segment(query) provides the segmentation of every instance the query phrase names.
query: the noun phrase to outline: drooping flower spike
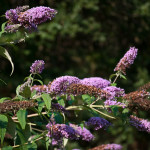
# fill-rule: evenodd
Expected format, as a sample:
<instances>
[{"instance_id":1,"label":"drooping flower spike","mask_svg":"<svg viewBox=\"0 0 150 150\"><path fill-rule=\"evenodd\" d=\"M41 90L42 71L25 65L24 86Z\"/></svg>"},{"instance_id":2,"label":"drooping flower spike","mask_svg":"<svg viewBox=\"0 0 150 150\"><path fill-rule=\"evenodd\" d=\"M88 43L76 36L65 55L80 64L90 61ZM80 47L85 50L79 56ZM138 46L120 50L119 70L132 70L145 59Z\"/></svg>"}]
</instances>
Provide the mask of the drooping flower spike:
<instances>
[{"instance_id":1,"label":"drooping flower spike","mask_svg":"<svg viewBox=\"0 0 150 150\"><path fill-rule=\"evenodd\" d=\"M36 60L32 65L30 68L30 72L33 74L41 74L44 68L45 63L44 62L43 60Z\"/></svg>"},{"instance_id":2,"label":"drooping flower spike","mask_svg":"<svg viewBox=\"0 0 150 150\"><path fill-rule=\"evenodd\" d=\"M133 64L135 59L137 55L138 49L137 49L134 47L130 47L130 48L119 62L115 68L114 71L119 71L123 73L124 74L126 74L126 68L129 68L131 64Z\"/></svg>"}]
</instances>

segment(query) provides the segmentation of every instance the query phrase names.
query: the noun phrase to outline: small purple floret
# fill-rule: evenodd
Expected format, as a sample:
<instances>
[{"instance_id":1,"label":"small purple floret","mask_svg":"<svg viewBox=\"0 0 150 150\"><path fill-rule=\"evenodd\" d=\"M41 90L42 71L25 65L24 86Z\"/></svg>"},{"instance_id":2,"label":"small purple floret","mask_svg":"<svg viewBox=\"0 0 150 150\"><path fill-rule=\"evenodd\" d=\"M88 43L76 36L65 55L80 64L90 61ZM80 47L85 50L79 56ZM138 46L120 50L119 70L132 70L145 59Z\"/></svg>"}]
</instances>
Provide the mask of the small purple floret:
<instances>
[{"instance_id":1,"label":"small purple floret","mask_svg":"<svg viewBox=\"0 0 150 150\"><path fill-rule=\"evenodd\" d=\"M93 86L97 88L101 88L101 89L106 87L110 85L110 81L107 80L99 77L92 77L88 78L85 78L80 81L80 83L84 85Z\"/></svg>"},{"instance_id":2,"label":"small purple floret","mask_svg":"<svg viewBox=\"0 0 150 150\"><path fill-rule=\"evenodd\" d=\"M86 123L87 126L93 126L95 130L98 130L104 127L106 128L107 127L111 125L112 124L103 118L97 117L91 117Z\"/></svg>"},{"instance_id":3,"label":"small purple floret","mask_svg":"<svg viewBox=\"0 0 150 150\"><path fill-rule=\"evenodd\" d=\"M42 72L44 68L45 63L44 62L43 60L36 60L32 65L30 68L30 72L33 74L38 74L42 73Z\"/></svg>"}]
</instances>

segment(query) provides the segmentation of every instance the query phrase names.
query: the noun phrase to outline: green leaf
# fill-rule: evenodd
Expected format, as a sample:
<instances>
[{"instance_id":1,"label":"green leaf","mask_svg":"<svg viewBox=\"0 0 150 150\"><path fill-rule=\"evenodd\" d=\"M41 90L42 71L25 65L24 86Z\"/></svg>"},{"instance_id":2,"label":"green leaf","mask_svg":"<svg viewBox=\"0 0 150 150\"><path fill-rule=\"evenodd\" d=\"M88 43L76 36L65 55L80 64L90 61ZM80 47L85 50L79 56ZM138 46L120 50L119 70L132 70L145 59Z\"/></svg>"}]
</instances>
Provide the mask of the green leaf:
<instances>
[{"instance_id":1,"label":"green leaf","mask_svg":"<svg viewBox=\"0 0 150 150\"><path fill-rule=\"evenodd\" d=\"M117 86L117 83L111 83L111 86Z\"/></svg>"},{"instance_id":2,"label":"green leaf","mask_svg":"<svg viewBox=\"0 0 150 150\"><path fill-rule=\"evenodd\" d=\"M39 82L42 86L43 84L43 82L41 80L35 79L33 80Z\"/></svg>"},{"instance_id":3,"label":"green leaf","mask_svg":"<svg viewBox=\"0 0 150 150\"><path fill-rule=\"evenodd\" d=\"M10 56L7 50L4 48L0 46L0 55L4 57L10 61L12 68L12 70L10 76L11 76L14 70L14 65Z\"/></svg>"},{"instance_id":4,"label":"green leaf","mask_svg":"<svg viewBox=\"0 0 150 150\"><path fill-rule=\"evenodd\" d=\"M4 115L1 115L0 113L0 133L1 145L3 143L4 137L5 135L8 122L8 118Z\"/></svg>"},{"instance_id":5,"label":"green leaf","mask_svg":"<svg viewBox=\"0 0 150 150\"><path fill-rule=\"evenodd\" d=\"M65 103L63 99L59 99L61 100L58 100L58 103L62 106L64 107L65 105Z\"/></svg>"},{"instance_id":6,"label":"green leaf","mask_svg":"<svg viewBox=\"0 0 150 150\"><path fill-rule=\"evenodd\" d=\"M41 112L43 108L43 106L46 104L42 101L38 102L38 111Z\"/></svg>"},{"instance_id":7,"label":"green leaf","mask_svg":"<svg viewBox=\"0 0 150 150\"><path fill-rule=\"evenodd\" d=\"M50 110L51 106L51 96L50 98L49 94L42 94L42 97L45 103L47 109Z\"/></svg>"},{"instance_id":8,"label":"green leaf","mask_svg":"<svg viewBox=\"0 0 150 150\"><path fill-rule=\"evenodd\" d=\"M17 117L20 124L23 130L24 129L25 129L26 124L27 112L26 110L22 110L22 109L17 112Z\"/></svg>"},{"instance_id":9,"label":"green leaf","mask_svg":"<svg viewBox=\"0 0 150 150\"><path fill-rule=\"evenodd\" d=\"M109 78L110 82L112 78L116 76L116 74L111 74Z\"/></svg>"},{"instance_id":10,"label":"green leaf","mask_svg":"<svg viewBox=\"0 0 150 150\"><path fill-rule=\"evenodd\" d=\"M46 146L46 150L49 150L50 140L49 142L50 138L46 136L45 141Z\"/></svg>"},{"instance_id":11,"label":"green leaf","mask_svg":"<svg viewBox=\"0 0 150 150\"><path fill-rule=\"evenodd\" d=\"M122 112L124 114L129 113L129 109L125 108Z\"/></svg>"},{"instance_id":12,"label":"green leaf","mask_svg":"<svg viewBox=\"0 0 150 150\"><path fill-rule=\"evenodd\" d=\"M7 131L14 139L16 135L15 134L16 128L16 124L15 123L10 116L8 116L8 120Z\"/></svg>"},{"instance_id":13,"label":"green leaf","mask_svg":"<svg viewBox=\"0 0 150 150\"><path fill-rule=\"evenodd\" d=\"M1 26L0 38L1 36L5 31L5 26L7 23L8 22L4 22Z\"/></svg>"},{"instance_id":14,"label":"green leaf","mask_svg":"<svg viewBox=\"0 0 150 150\"><path fill-rule=\"evenodd\" d=\"M23 90L20 94L22 96L26 98L30 98L31 96L31 92L30 87L26 86L25 86Z\"/></svg>"},{"instance_id":15,"label":"green leaf","mask_svg":"<svg viewBox=\"0 0 150 150\"><path fill-rule=\"evenodd\" d=\"M110 107L115 117L116 115L117 117L118 111L118 106L114 105L110 106Z\"/></svg>"},{"instance_id":16,"label":"green leaf","mask_svg":"<svg viewBox=\"0 0 150 150\"><path fill-rule=\"evenodd\" d=\"M36 143L29 143L27 146L28 150L37 150L37 147Z\"/></svg>"},{"instance_id":17,"label":"green leaf","mask_svg":"<svg viewBox=\"0 0 150 150\"><path fill-rule=\"evenodd\" d=\"M6 100L11 100L11 98L9 97L4 97L0 99L0 103L2 103Z\"/></svg>"},{"instance_id":18,"label":"green leaf","mask_svg":"<svg viewBox=\"0 0 150 150\"><path fill-rule=\"evenodd\" d=\"M5 146L7 147L3 147L2 150L12 150L14 148L10 146Z\"/></svg>"},{"instance_id":19,"label":"green leaf","mask_svg":"<svg viewBox=\"0 0 150 150\"><path fill-rule=\"evenodd\" d=\"M128 79L122 74L120 74L120 77L126 80Z\"/></svg>"},{"instance_id":20,"label":"green leaf","mask_svg":"<svg viewBox=\"0 0 150 150\"><path fill-rule=\"evenodd\" d=\"M91 101L91 96L87 95L82 95L82 98L85 103L90 104L91 104L92 100Z\"/></svg>"}]
</instances>

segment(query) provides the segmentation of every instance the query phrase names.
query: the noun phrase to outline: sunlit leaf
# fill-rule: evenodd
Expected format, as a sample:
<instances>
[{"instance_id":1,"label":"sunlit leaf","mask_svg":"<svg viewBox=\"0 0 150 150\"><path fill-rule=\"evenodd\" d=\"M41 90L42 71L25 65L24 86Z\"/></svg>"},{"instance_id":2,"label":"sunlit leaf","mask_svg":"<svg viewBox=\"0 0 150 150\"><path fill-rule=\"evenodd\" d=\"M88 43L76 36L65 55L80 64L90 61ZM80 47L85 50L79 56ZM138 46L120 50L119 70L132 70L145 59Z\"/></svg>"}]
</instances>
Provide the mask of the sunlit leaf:
<instances>
[{"instance_id":1,"label":"sunlit leaf","mask_svg":"<svg viewBox=\"0 0 150 150\"><path fill-rule=\"evenodd\" d=\"M14 70L14 65L10 56L7 50L4 48L0 46L0 55L4 57L10 61L12 68L12 70L10 76L11 76Z\"/></svg>"}]
</instances>

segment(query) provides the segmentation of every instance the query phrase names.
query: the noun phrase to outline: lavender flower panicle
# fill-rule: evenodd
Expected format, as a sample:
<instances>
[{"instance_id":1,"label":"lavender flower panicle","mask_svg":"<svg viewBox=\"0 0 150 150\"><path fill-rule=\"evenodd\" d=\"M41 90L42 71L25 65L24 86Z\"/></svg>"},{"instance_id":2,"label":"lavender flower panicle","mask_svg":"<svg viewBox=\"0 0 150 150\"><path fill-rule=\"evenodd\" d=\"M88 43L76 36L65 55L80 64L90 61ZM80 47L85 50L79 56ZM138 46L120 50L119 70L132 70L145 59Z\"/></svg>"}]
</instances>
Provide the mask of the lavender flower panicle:
<instances>
[{"instance_id":1,"label":"lavender flower panicle","mask_svg":"<svg viewBox=\"0 0 150 150\"><path fill-rule=\"evenodd\" d=\"M86 123L87 126L93 126L95 130L98 130L104 127L106 128L107 127L111 125L112 124L103 118L97 117L91 117Z\"/></svg>"},{"instance_id":2,"label":"lavender flower panicle","mask_svg":"<svg viewBox=\"0 0 150 150\"><path fill-rule=\"evenodd\" d=\"M88 78L85 78L80 81L80 84L91 86L93 86L97 88L104 88L110 85L110 81L107 80L99 77L92 77Z\"/></svg>"},{"instance_id":3,"label":"lavender flower panicle","mask_svg":"<svg viewBox=\"0 0 150 150\"><path fill-rule=\"evenodd\" d=\"M33 74L38 74L42 73L42 72L44 68L44 64L45 64L43 60L36 60L32 65L30 68L30 72Z\"/></svg>"},{"instance_id":4,"label":"lavender flower panicle","mask_svg":"<svg viewBox=\"0 0 150 150\"><path fill-rule=\"evenodd\" d=\"M119 88L114 86L109 86L103 89L103 90L107 92L108 93L110 94L106 95L106 100L115 100L116 97L121 97L125 95L125 93L124 89Z\"/></svg>"},{"instance_id":5,"label":"lavender flower panicle","mask_svg":"<svg viewBox=\"0 0 150 150\"><path fill-rule=\"evenodd\" d=\"M81 127L74 124L69 124L71 127L75 129L78 139L78 140L81 139L85 141L90 141L94 139L94 137L90 131L84 127L82 129Z\"/></svg>"},{"instance_id":6,"label":"lavender flower panicle","mask_svg":"<svg viewBox=\"0 0 150 150\"><path fill-rule=\"evenodd\" d=\"M36 29L38 24L40 24L47 21L47 20L51 20L55 15L58 12L54 9L52 9L48 7L41 6L39 7L34 7L20 14L18 20L25 28L29 28L30 29L34 28Z\"/></svg>"},{"instance_id":7,"label":"lavender flower panicle","mask_svg":"<svg viewBox=\"0 0 150 150\"><path fill-rule=\"evenodd\" d=\"M31 31L33 30L37 30L37 25L47 21L47 20L51 20L51 19L56 16L54 15L58 12L54 9L50 9L52 8L42 6L38 7L36 7L29 9L29 6L20 6L22 7L18 7L15 9L11 9L6 11L5 16L7 20L8 18L8 22L6 27L6 31L10 31L10 27L12 29L13 26L9 26L18 24L23 27ZM18 30L13 30L14 32Z\"/></svg>"},{"instance_id":8,"label":"lavender flower panicle","mask_svg":"<svg viewBox=\"0 0 150 150\"><path fill-rule=\"evenodd\" d=\"M130 121L131 125L135 126L139 131L145 131L149 133L150 133L150 122L147 120L140 118L139 118L135 116L131 115L130 117Z\"/></svg>"},{"instance_id":9,"label":"lavender flower panicle","mask_svg":"<svg viewBox=\"0 0 150 150\"><path fill-rule=\"evenodd\" d=\"M50 87L50 93L53 93L57 95L61 95L66 93L66 89L72 84L74 84L72 83L76 84L80 82L80 79L76 77L72 76L64 76L56 78L51 84Z\"/></svg>"},{"instance_id":10,"label":"lavender flower panicle","mask_svg":"<svg viewBox=\"0 0 150 150\"><path fill-rule=\"evenodd\" d=\"M137 49L134 47L130 47L130 48L126 53L124 56L119 62L115 68L114 71L119 71L125 74L126 74L126 68L129 68L132 63L133 65L135 58L136 58L138 49Z\"/></svg>"},{"instance_id":11,"label":"lavender flower panicle","mask_svg":"<svg viewBox=\"0 0 150 150\"><path fill-rule=\"evenodd\" d=\"M119 144L102 144L104 145L100 145L91 149L88 150L122 150L122 146Z\"/></svg>"}]
</instances>

